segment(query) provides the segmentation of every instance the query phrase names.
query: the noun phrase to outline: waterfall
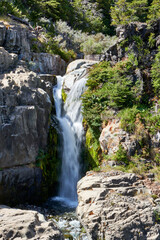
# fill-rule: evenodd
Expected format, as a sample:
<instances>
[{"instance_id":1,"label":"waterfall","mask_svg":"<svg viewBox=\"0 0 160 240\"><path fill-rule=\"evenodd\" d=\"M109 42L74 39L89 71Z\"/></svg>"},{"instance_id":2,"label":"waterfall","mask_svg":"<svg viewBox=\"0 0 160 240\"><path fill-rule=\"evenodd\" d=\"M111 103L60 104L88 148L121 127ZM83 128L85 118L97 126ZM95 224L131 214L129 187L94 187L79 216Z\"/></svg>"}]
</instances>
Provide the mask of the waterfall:
<instances>
[{"instance_id":1,"label":"waterfall","mask_svg":"<svg viewBox=\"0 0 160 240\"><path fill-rule=\"evenodd\" d=\"M62 109L62 99L61 94L63 82L63 77L57 76L57 85L54 87L53 92L55 102L56 114L62 133L62 154L61 152L62 159L62 163L60 179L60 183L59 196L70 201L77 202L77 189L76 191L77 182L80 177L80 165L79 161L80 157L81 145L84 133L82 122L83 118L81 112L81 96L85 89L86 78L82 78L74 83L68 95L65 103Z\"/></svg>"}]
</instances>

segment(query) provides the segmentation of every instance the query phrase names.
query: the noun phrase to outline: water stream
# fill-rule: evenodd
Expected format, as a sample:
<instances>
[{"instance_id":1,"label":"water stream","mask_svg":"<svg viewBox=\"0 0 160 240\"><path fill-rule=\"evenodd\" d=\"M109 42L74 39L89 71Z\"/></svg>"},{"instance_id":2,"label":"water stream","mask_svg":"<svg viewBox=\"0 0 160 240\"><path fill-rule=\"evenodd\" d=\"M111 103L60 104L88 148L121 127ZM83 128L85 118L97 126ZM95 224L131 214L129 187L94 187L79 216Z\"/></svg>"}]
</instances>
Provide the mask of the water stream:
<instances>
[{"instance_id":1,"label":"water stream","mask_svg":"<svg viewBox=\"0 0 160 240\"><path fill-rule=\"evenodd\" d=\"M56 114L57 119L58 119L62 134L62 140L61 144L62 154L61 152L62 162L60 180L60 187L58 196L54 200L60 201L64 200L68 205L75 206L77 205L77 189L76 191L77 182L80 177L80 162L79 164L80 157L81 145L84 133L82 122L83 118L81 112L81 96L85 89L86 78L82 78L74 83L67 97L67 98L65 103L63 107L62 101L62 97L61 95L63 82L64 78L59 76L57 78L57 85L54 87L53 92L55 102Z\"/></svg>"}]
</instances>

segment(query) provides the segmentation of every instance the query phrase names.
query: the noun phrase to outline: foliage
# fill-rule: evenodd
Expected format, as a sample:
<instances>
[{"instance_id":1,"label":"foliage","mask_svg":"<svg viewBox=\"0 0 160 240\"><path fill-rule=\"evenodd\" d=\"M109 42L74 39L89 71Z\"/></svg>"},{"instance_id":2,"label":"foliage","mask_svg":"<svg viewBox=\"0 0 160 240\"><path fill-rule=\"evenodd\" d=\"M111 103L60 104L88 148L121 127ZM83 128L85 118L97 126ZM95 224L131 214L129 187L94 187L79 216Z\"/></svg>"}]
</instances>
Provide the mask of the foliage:
<instances>
[{"instance_id":1,"label":"foliage","mask_svg":"<svg viewBox=\"0 0 160 240\"><path fill-rule=\"evenodd\" d=\"M119 0L117 1L116 1L114 6L111 7L111 11L112 25L124 25L130 23L128 22L137 21L144 21L146 17L147 1L148 0L131 0L133 1L125 0Z\"/></svg>"},{"instance_id":2,"label":"foliage","mask_svg":"<svg viewBox=\"0 0 160 240\"><path fill-rule=\"evenodd\" d=\"M148 16L147 16L149 21L154 21L160 17L160 1L158 0L153 0L150 7L149 8Z\"/></svg>"},{"instance_id":3,"label":"foliage","mask_svg":"<svg viewBox=\"0 0 160 240\"><path fill-rule=\"evenodd\" d=\"M65 103L67 96L67 95L63 88L62 89L62 98L64 103Z\"/></svg>"},{"instance_id":4,"label":"foliage","mask_svg":"<svg viewBox=\"0 0 160 240\"><path fill-rule=\"evenodd\" d=\"M57 146L58 137L56 131L55 133L55 129L51 126L49 130L48 141L48 145L46 150L40 150L38 155L37 158L37 166L38 166L42 169L43 173L43 174L48 185L53 187L53 186L57 180L58 182L59 165L60 163L58 159Z\"/></svg>"},{"instance_id":5,"label":"foliage","mask_svg":"<svg viewBox=\"0 0 160 240\"><path fill-rule=\"evenodd\" d=\"M126 108L119 113L119 115L121 118L121 128L128 132L133 133L135 130L135 126L136 116L139 112L139 109L138 111L137 106L133 106L132 108Z\"/></svg>"},{"instance_id":6,"label":"foliage","mask_svg":"<svg viewBox=\"0 0 160 240\"><path fill-rule=\"evenodd\" d=\"M100 147L98 139L95 137L94 133L91 128L88 128L87 132L86 133L86 137L85 152L85 156L86 162L89 166L88 165L89 170L90 168L92 169L98 166L99 164L99 153Z\"/></svg>"},{"instance_id":7,"label":"foliage","mask_svg":"<svg viewBox=\"0 0 160 240\"><path fill-rule=\"evenodd\" d=\"M99 64L96 64L90 72L89 77L87 82L88 90L84 93L82 97L83 109L83 114L89 125L94 128L100 126L101 122L101 114L109 108L113 108L119 110L127 107L131 107L133 104L137 102L137 92L140 92L139 86L135 86L130 77L130 76L135 68L134 64L130 60L126 59L126 60L119 62L113 67L107 62L103 62Z\"/></svg>"},{"instance_id":8,"label":"foliage","mask_svg":"<svg viewBox=\"0 0 160 240\"><path fill-rule=\"evenodd\" d=\"M18 17L22 16L21 15L21 12L19 8L16 6L15 7L13 3L6 0L1 0L0 3L0 15L5 15L9 13L14 15Z\"/></svg>"},{"instance_id":9,"label":"foliage","mask_svg":"<svg viewBox=\"0 0 160 240\"><path fill-rule=\"evenodd\" d=\"M82 52L86 54L97 54L101 53L111 46L115 42L116 38L114 35L114 37L106 36L105 35L101 33L93 34L89 34L80 30L75 30L71 27L65 22L60 20L55 23L55 31L56 35L53 39L58 42L59 46L63 49L67 50L72 49L77 53Z\"/></svg>"},{"instance_id":10,"label":"foliage","mask_svg":"<svg viewBox=\"0 0 160 240\"><path fill-rule=\"evenodd\" d=\"M119 148L117 152L111 156L111 159L120 163L123 163L128 165L129 164L129 160L127 156L126 150L124 149L122 145L119 145Z\"/></svg>"},{"instance_id":11,"label":"foliage","mask_svg":"<svg viewBox=\"0 0 160 240\"><path fill-rule=\"evenodd\" d=\"M154 89L155 95L156 93L158 97L160 94L160 63L159 65L160 59L160 46L158 49L158 53L156 54L154 63L152 65L151 73L152 81Z\"/></svg>"},{"instance_id":12,"label":"foliage","mask_svg":"<svg viewBox=\"0 0 160 240\"><path fill-rule=\"evenodd\" d=\"M154 47L156 42L155 38L155 34L153 33L152 32L149 36L148 43L149 47L152 48Z\"/></svg>"}]
</instances>

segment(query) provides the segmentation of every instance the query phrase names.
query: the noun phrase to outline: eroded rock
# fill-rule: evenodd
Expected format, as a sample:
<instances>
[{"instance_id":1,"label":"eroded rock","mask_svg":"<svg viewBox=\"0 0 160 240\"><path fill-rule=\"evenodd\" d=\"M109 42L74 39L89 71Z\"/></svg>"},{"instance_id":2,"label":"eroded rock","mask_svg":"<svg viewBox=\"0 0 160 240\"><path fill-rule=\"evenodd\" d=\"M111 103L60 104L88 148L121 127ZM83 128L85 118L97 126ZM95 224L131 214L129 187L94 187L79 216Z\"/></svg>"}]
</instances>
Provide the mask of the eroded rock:
<instances>
[{"instance_id":1,"label":"eroded rock","mask_svg":"<svg viewBox=\"0 0 160 240\"><path fill-rule=\"evenodd\" d=\"M117 152L119 148L119 145L122 145L127 152L129 156L134 155L134 154L137 148L137 143L134 138L131 137L127 132L122 129L120 125L120 121L117 119L111 119L113 120L109 120L107 125L102 131L99 139L101 148L103 152L108 153L106 154L110 155Z\"/></svg>"},{"instance_id":2,"label":"eroded rock","mask_svg":"<svg viewBox=\"0 0 160 240\"><path fill-rule=\"evenodd\" d=\"M156 240L160 239L160 225L155 216L155 212L159 213L159 207L154 203L152 197L151 199L152 190L146 187L143 181L141 180L134 174L125 173L113 171L109 173L98 173L90 172L78 182L78 196L79 204L77 210L78 216L86 230L90 240L104 239L107 240L129 240L151 239Z\"/></svg>"},{"instance_id":3,"label":"eroded rock","mask_svg":"<svg viewBox=\"0 0 160 240\"><path fill-rule=\"evenodd\" d=\"M62 240L64 239L61 233L58 228L54 224L52 221L46 221L43 215L35 211L25 210L16 209L12 209L6 206L0 206L0 238L3 239L20 239L47 240Z\"/></svg>"}]
</instances>

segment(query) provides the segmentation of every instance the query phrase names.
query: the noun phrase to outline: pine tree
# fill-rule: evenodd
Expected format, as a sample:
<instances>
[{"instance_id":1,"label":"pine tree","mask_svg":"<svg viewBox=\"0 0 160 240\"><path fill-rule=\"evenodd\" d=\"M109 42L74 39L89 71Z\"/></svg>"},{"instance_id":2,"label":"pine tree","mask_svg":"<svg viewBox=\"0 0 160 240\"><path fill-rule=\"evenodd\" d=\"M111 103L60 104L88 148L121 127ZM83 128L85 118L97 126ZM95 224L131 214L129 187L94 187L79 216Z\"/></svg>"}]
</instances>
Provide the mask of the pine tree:
<instances>
[{"instance_id":1,"label":"pine tree","mask_svg":"<svg viewBox=\"0 0 160 240\"><path fill-rule=\"evenodd\" d=\"M153 21L159 18L160 18L160 0L153 0L153 3L152 1L150 8L149 6L149 10L148 17L149 21Z\"/></svg>"},{"instance_id":2,"label":"pine tree","mask_svg":"<svg viewBox=\"0 0 160 240\"><path fill-rule=\"evenodd\" d=\"M147 0L134 0L130 1L124 0L119 0L115 3L114 7L111 7L111 11L112 25L124 25L130 23L128 22L137 21L144 21L146 18L146 13L148 2Z\"/></svg>"}]
</instances>

